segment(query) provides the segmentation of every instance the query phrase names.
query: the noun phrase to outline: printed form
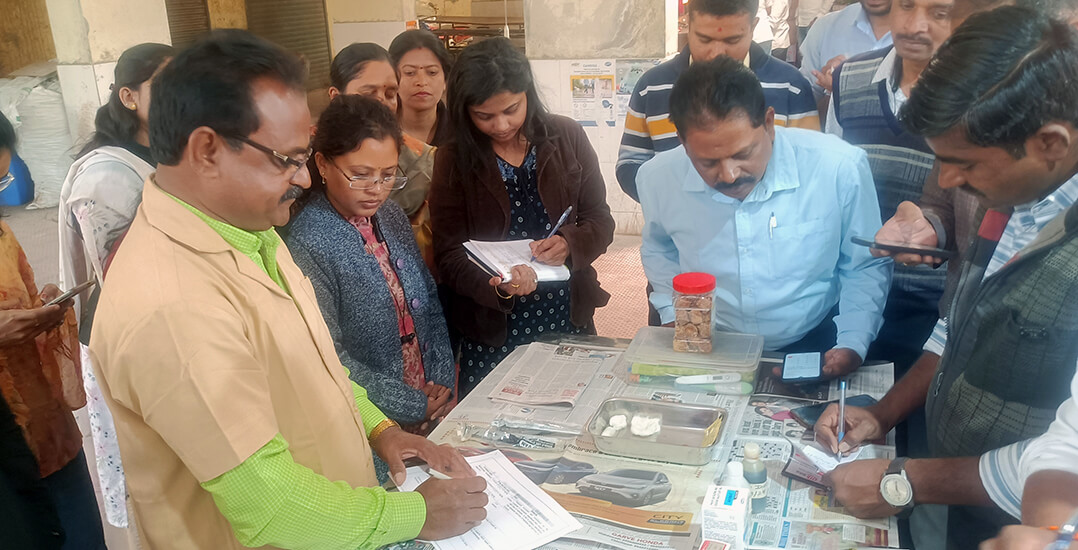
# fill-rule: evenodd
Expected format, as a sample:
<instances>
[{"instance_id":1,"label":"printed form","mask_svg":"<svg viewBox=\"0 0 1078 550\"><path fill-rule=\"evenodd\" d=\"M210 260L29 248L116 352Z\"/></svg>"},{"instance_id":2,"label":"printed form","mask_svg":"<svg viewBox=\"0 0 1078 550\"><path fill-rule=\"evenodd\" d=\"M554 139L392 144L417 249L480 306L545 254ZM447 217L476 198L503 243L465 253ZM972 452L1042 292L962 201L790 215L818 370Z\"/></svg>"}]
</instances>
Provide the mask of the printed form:
<instances>
[{"instance_id":1,"label":"printed form","mask_svg":"<svg viewBox=\"0 0 1078 550\"><path fill-rule=\"evenodd\" d=\"M581 524L552 498L521 472L499 450L466 459L479 476L487 481L486 493L489 499L487 507L487 518L481 524L464 534L453 538L431 542L437 550L532 550L582 528ZM407 468L407 480L399 490L412 491L432 476L419 467Z\"/></svg>"}]
</instances>

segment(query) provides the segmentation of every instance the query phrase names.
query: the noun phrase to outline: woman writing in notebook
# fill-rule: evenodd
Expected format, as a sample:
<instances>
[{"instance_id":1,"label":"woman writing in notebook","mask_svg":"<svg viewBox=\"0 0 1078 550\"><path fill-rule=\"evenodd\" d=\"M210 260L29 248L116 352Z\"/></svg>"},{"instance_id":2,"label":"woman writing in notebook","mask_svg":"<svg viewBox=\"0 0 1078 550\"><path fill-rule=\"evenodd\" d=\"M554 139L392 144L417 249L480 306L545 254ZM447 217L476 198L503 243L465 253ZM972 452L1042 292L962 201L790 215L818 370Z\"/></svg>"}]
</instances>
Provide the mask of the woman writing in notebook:
<instances>
[{"instance_id":1,"label":"woman writing in notebook","mask_svg":"<svg viewBox=\"0 0 1078 550\"><path fill-rule=\"evenodd\" d=\"M436 263L443 282L450 288L450 322L463 334L459 389L463 397L516 347L549 333L594 333L593 310L606 304L610 296L600 288L592 262L606 251L613 238L614 222L605 200L605 187L596 155L580 125L571 119L549 114L539 100L528 60L505 39L496 37L466 48L459 58L448 81L448 105L454 140L437 155L430 201ZM538 263L569 266L569 281L537 282L534 270L526 265L514 265L509 282L489 275L469 259L463 245L468 240L495 241L532 239L531 251ZM570 216L553 235L548 235L570 205Z\"/></svg>"},{"instance_id":2,"label":"woman writing in notebook","mask_svg":"<svg viewBox=\"0 0 1078 550\"><path fill-rule=\"evenodd\" d=\"M404 210L388 198L391 192L411 183L396 171L403 137L393 112L374 99L355 95L340 95L322 112L313 144L315 166L323 183L313 187L308 201L294 218L286 241L296 263L311 280L324 318L335 341L340 360L350 370L350 378L366 388L372 401L390 418L415 432L425 433L431 421L448 413L456 375L445 323L433 278L421 257Z\"/></svg>"}]
</instances>

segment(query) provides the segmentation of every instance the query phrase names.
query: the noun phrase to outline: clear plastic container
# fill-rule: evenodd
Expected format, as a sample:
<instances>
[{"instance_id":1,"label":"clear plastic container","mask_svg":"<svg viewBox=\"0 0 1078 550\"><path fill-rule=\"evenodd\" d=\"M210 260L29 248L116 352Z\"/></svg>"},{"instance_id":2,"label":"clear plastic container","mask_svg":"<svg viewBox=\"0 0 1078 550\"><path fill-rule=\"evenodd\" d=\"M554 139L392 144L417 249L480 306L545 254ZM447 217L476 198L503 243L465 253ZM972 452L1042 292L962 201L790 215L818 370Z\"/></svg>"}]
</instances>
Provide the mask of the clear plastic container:
<instances>
[{"instance_id":1,"label":"clear plastic container","mask_svg":"<svg viewBox=\"0 0 1078 550\"><path fill-rule=\"evenodd\" d=\"M675 313L675 326L673 344L673 349L679 352L712 353L712 313L716 280L714 276L706 273L691 272L678 275L673 278L673 306Z\"/></svg>"},{"instance_id":2,"label":"clear plastic container","mask_svg":"<svg viewBox=\"0 0 1078 550\"><path fill-rule=\"evenodd\" d=\"M747 395L752 393L763 346L763 337L759 335L714 331L712 335L713 350L709 353L686 353L674 351L673 344L674 329L669 327L641 327L621 359L627 369L629 383L664 388L738 395ZM685 386L678 383L679 377L720 374L723 379L715 383Z\"/></svg>"}]
</instances>

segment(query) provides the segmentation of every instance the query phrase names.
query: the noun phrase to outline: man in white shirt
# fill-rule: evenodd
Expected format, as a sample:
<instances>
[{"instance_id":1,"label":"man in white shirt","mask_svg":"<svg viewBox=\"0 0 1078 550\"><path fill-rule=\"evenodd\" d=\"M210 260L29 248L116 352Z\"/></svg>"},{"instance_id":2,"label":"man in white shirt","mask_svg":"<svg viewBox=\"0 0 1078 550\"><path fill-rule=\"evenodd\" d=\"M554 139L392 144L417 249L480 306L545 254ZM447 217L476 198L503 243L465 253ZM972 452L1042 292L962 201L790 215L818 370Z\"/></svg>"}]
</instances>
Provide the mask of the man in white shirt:
<instances>
[{"instance_id":1,"label":"man in white shirt","mask_svg":"<svg viewBox=\"0 0 1078 550\"><path fill-rule=\"evenodd\" d=\"M1040 526L1061 525L1078 507L1078 372L1070 383L1071 397L1059 407L1055 419L1043 435L988 452L981 456L979 466L981 480L987 493L999 507L1027 525Z\"/></svg>"}]
</instances>

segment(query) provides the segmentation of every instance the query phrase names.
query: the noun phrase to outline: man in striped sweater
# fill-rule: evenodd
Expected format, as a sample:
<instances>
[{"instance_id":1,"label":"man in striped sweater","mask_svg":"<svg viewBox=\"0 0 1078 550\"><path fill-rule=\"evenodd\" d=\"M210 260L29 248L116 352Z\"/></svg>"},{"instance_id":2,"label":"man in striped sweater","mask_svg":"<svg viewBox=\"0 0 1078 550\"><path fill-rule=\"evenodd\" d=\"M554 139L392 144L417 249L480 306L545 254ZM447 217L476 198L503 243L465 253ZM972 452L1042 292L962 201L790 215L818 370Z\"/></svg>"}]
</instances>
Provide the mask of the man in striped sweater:
<instances>
[{"instance_id":1,"label":"man in striped sweater","mask_svg":"<svg viewBox=\"0 0 1078 550\"><path fill-rule=\"evenodd\" d=\"M689 7L688 46L675 57L650 70L641 77L630 100L616 171L618 182L628 195L639 202L636 180L638 168L657 153L675 148L680 144L675 127L668 119L670 92L679 75L693 62L709 61L723 54L742 61L755 73L763 87L767 106L775 109L775 125L820 130L820 123L811 88L807 80L792 66L771 56L752 41L753 29L759 22L757 15L759 0L690 0Z\"/></svg>"}]
</instances>

